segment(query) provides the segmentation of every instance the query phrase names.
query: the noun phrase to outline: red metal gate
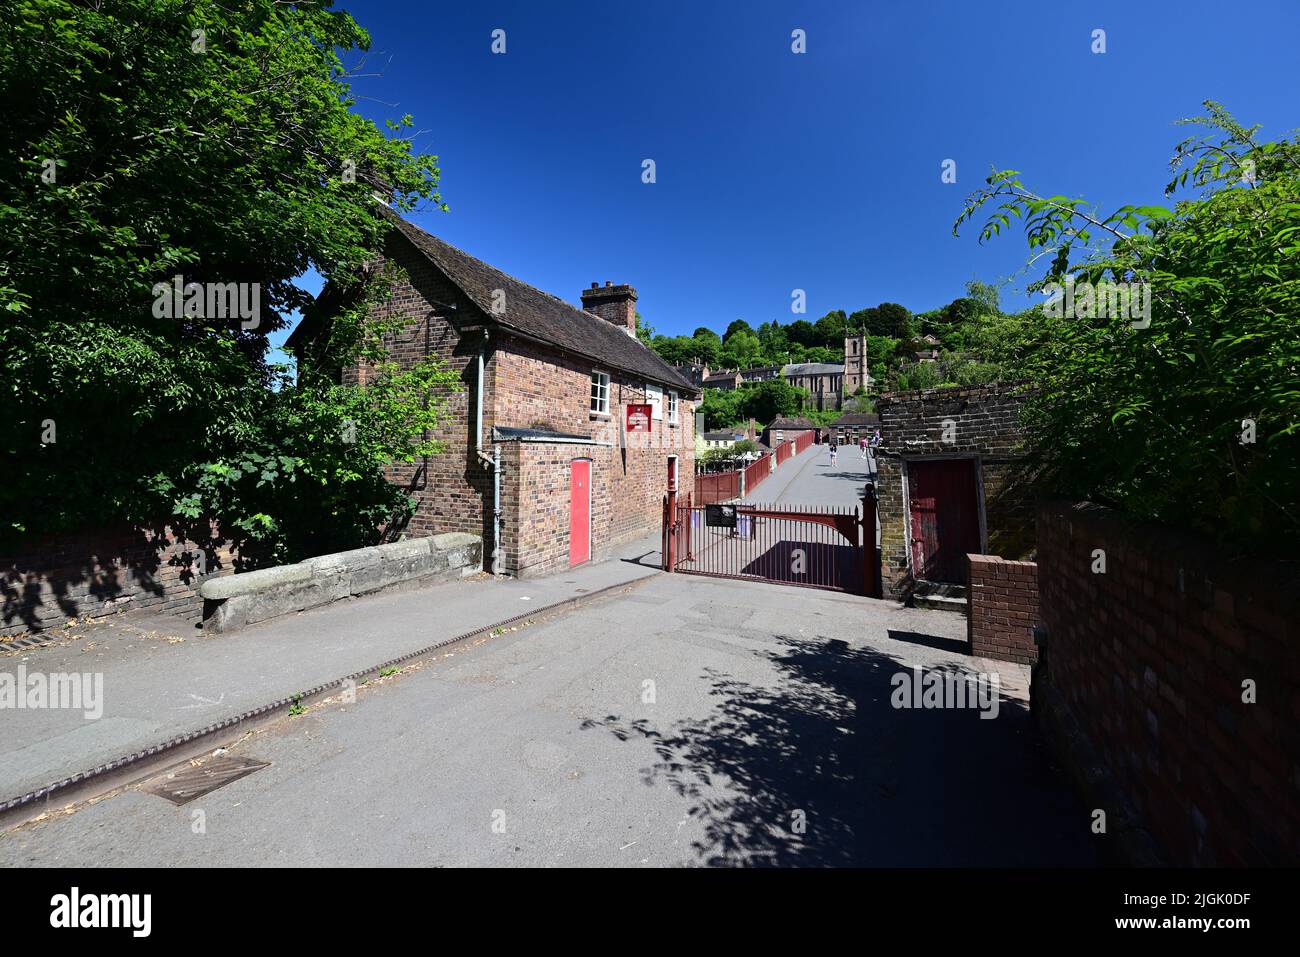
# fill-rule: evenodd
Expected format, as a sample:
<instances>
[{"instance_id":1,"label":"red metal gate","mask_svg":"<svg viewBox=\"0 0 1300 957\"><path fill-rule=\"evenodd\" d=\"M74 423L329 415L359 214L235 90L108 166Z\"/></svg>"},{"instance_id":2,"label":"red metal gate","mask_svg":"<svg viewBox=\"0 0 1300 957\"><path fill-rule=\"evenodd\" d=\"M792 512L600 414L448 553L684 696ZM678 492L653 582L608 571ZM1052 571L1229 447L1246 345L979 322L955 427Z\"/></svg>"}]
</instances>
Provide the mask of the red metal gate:
<instances>
[{"instance_id":1,"label":"red metal gate","mask_svg":"<svg viewBox=\"0 0 1300 957\"><path fill-rule=\"evenodd\" d=\"M689 494L680 498L670 493L664 500L663 568L668 571L814 587L880 597L880 569L875 542L875 492L869 485L860 507L813 507L774 505L694 505Z\"/></svg>"}]
</instances>

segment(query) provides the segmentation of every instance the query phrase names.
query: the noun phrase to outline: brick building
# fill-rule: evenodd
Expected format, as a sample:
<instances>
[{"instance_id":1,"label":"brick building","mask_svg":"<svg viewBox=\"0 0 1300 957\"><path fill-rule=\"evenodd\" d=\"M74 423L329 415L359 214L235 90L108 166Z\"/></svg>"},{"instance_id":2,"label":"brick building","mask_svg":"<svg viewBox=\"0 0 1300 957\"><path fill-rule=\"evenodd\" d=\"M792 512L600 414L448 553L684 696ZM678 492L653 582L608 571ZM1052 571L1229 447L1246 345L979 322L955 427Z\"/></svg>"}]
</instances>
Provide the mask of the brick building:
<instances>
[{"instance_id":1,"label":"brick building","mask_svg":"<svg viewBox=\"0 0 1300 957\"><path fill-rule=\"evenodd\" d=\"M842 445L856 445L863 438L869 438L880 425L880 416L874 413L850 412L843 414L829 424L828 430L835 434L838 443Z\"/></svg>"},{"instance_id":2,"label":"brick building","mask_svg":"<svg viewBox=\"0 0 1300 957\"><path fill-rule=\"evenodd\" d=\"M393 355L403 366L432 355L460 374L464 388L450 397L446 416L436 433L445 451L412 464L393 465L388 476L416 499L416 512L404 528L388 530L417 537L458 530L484 536L485 564L514 575L540 574L608 556L617 544L658 531L670 464L677 470L683 491L691 491L694 472L694 405L697 389L636 339L636 291L628 285L594 284L582 293L582 309L509 276L388 212L394 226L382 254L407 272L389 299L371 312L377 319L405 318L410 324L387 342ZM325 318L295 329L287 346L309 362ZM632 403L652 405L650 432L625 433L625 408ZM342 369L342 381L365 383L367 368Z\"/></svg>"},{"instance_id":3,"label":"brick building","mask_svg":"<svg viewBox=\"0 0 1300 957\"><path fill-rule=\"evenodd\" d=\"M806 432L814 433L814 440L820 442L821 430L816 424L805 418L799 417L786 417L782 416L775 419L764 428L761 434L761 440L764 445L771 448L775 448L783 442L793 442Z\"/></svg>"},{"instance_id":4,"label":"brick building","mask_svg":"<svg viewBox=\"0 0 1300 957\"><path fill-rule=\"evenodd\" d=\"M1029 557L1034 545L1034 514L1015 480L1017 465L1022 461L1024 440L1015 385L945 388L882 394L877 404L882 440L876 455L883 579L887 590L900 597L914 593L919 585L965 586L967 574L966 554L990 554L1013 560Z\"/></svg>"},{"instance_id":5,"label":"brick building","mask_svg":"<svg viewBox=\"0 0 1300 957\"><path fill-rule=\"evenodd\" d=\"M781 377L782 366L762 366L739 370L742 384L751 385L775 380Z\"/></svg>"},{"instance_id":6,"label":"brick building","mask_svg":"<svg viewBox=\"0 0 1300 957\"><path fill-rule=\"evenodd\" d=\"M815 408L820 411L829 409L837 410L842 407L844 376L844 365L829 363L792 363L782 367L781 376L791 385L808 391L807 406Z\"/></svg>"},{"instance_id":7,"label":"brick building","mask_svg":"<svg viewBox=\"0 0 1300 957\"><path fill-rule=\"evenodd\" d=\"M702 379L702 387L727 391L733 390L741 387L743 381L740 372L735 370L723 370L715 372L706 372Z\"/></svg>"}]
</instances>

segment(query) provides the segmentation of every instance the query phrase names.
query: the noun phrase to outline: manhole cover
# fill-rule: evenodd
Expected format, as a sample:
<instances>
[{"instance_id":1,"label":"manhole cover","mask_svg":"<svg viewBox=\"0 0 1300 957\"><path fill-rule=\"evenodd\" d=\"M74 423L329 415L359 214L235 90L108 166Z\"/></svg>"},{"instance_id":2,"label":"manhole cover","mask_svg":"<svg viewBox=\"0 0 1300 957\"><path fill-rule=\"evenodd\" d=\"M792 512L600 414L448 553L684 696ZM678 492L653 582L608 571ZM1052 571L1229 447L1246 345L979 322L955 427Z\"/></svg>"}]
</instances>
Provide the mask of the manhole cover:
<instances>
[{"instance_id":1,"label":"manhole cover","mask_svg":"<svg viewBox=\"0 0 1300 957\"><path fill-rule=\"evenodd\" d=\"M189 766L154 780L145 786L144 790L162 797L177 805L181 805L242 777L269 766L269 762L264 762L248 758L223 755L206 761L198 766Z\"/></svg>"}]
</instances>

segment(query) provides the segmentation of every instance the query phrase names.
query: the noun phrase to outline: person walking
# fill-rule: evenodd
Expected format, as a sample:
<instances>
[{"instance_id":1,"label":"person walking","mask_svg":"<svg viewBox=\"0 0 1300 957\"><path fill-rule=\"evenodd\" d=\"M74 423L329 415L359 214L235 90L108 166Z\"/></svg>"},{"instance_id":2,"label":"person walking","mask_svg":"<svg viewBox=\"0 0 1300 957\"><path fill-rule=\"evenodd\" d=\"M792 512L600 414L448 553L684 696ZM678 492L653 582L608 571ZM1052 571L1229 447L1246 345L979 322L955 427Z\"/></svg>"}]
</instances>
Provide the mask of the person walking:
<instances>
[{"instance_id":1,"label":"person walking","mask_svg":"<svg viewBox=\"0 0 1300 957\"><path fill-rule=\"evenodd\" d=\"M833 435L831 438L829 449L830 457L830 464L832 467L836 464L837 454L837 444Z\"/></svg>"},{"instance_id":2,"label":"person walking","mask_svg":"<svg viewBox=\"0 0 1300 957\"><path fill-rule=\"evenodd\" d=\"M864 433L860 438L859 442L860 452L860 458L865 460L868 456L868 438Z\"/></svg>"}]
</instances>

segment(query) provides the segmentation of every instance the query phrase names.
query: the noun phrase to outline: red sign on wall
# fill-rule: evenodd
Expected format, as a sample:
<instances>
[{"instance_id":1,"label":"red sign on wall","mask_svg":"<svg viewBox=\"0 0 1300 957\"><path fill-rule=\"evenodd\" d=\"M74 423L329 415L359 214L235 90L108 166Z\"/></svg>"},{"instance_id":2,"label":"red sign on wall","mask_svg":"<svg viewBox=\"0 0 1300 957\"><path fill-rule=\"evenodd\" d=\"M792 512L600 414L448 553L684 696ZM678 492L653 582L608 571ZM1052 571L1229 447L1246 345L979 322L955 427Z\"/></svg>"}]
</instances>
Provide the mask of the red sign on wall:
<instances>
[{"instance_id":1,"label":"red sign on wall","mask_svg":"<svg viewBox=\"0 0 1300 957\"><path fill-rule=\"evenodd\" d=\"M626 415L626 429L627 433L642 432L650 433L651 429L651 419L653 407L649 404L628 404Z\"/></svg>"}]
</instances>

